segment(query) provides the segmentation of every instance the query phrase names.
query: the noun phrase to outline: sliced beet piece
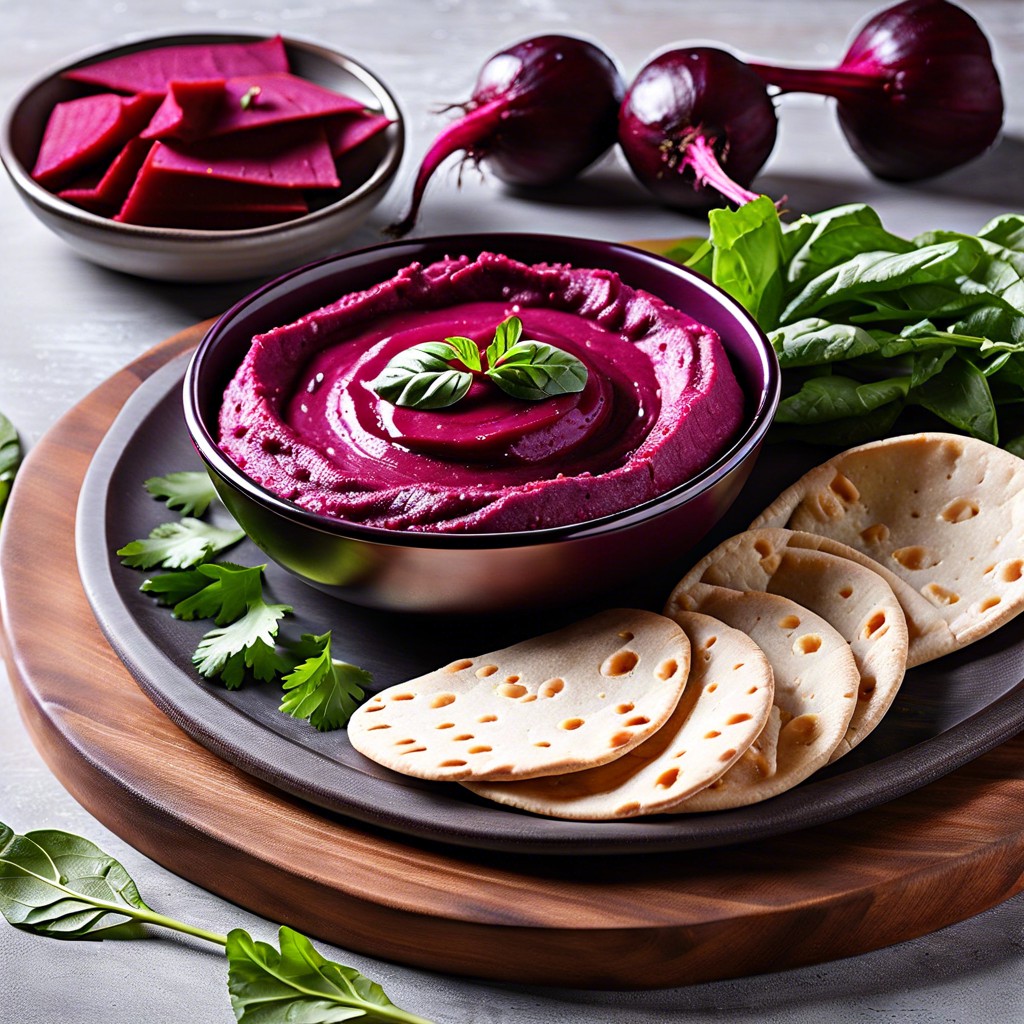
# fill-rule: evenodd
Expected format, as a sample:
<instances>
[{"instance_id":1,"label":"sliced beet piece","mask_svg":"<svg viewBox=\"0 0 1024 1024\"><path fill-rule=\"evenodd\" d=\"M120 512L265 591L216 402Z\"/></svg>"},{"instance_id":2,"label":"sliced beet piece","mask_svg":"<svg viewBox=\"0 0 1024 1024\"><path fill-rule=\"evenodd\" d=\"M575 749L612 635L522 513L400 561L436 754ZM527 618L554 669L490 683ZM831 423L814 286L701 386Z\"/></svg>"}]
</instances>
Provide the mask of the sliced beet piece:
<instances>
[{"instance_id":1,"label":"sliced beet piece","mask_svg":"<svg viewBox=\"0 0 1024 1024\"><path fill-rule=\"evenodd\" d=\"M153 157L153 167L162 171L222 180L274 186L280 188L338 188L340 184L324 128L319 123L295 122L211 139L188 145L171 142L161 143Z\"/></svg>"},{"instance_id":2,"label":"sliced beet piece","mask_svg":"<svg viewBox=\"0 0 1024 1024\"><path fill-rule=\"evenodd\" d=\"M224 180L163 169L157 164L165 144L157 142L150 151L123 205L114 219L126 223L160 226L189 227L224 226L230 218L211 219L200 223L202 213L235 214L234 223L244 221L243 214L259 215L260 223L291 218L307 212L308 206L304 197L294 190Z\"/></svg>"},{"instance_id":3,"label":"sliced beet piece","mask_svg":"<svg viewBox=\"0 0 1024 1024\"><path fill-rule=\"evenodd\" d=\"M48 119L32 176L47 189L54 190L69 183L90 165L109 158L123 147L149 120L161 99L153 93L124 97L109 93L83 97L57 104Z\"/></svg>"},{"instance_id":4,"label":"sliced beet piece","mask_svg":"<svg viewBox=\"0 0 1024 1024\"><path fill-rule=\"evenodd\" d=\"M92 212L105 216L113 216L121 208L140 169L153 143L135 136L128 141L98 181L89 188L82 185L60 191L58 197Z\"/></svg>"},{"instance_id":5,"label":"sliced beet piece","mask_svg":"<svg viewBox=\"0 0 1024 1024\"><path fill-rule=\"evenodd\" d=\"M204 136L223 100L226 79L219 78L191 81L171 81L162 103L141 135L145 139L162 139L175 138L185 141L194 141Z\"/></svg>"},{"instance_id":6,"label":"sliced beet piece","mask_svg":"<svg viewBox=\"0 0 1024 1024\"><path fill-rule=\"evenodd\" d=\"M150 91L163 93L170 81L206 80L252 74L290 71L282 37L276 36L270 39L244 43L222 43L167 46L143 50L66 71L62 77L119 91L131 93Z\"/></svg>"},{"instance_id":7,"label":"sliced beet piece","mask_svg":"<svg viewBox=\"0 0 1024 1024\"><path fill-rule=\"evenodd\" d=\"M232 78L225 83L224 101L209 127L208 133L211 137L278 124L350 112L364 109L361 101L290 74L263 74Z\"/></svg>"},{"instance_id":8,"label":"sliced beet piece","mask_svg":"<svg viewBox=\"0 0 1024 1024\"><path fill-rule=\"evenodd\" d=\"M324 126L333 157L338 158L387 128L393 122L384 115L364 110L325 119Z\"/></svg>"}]
</instances>

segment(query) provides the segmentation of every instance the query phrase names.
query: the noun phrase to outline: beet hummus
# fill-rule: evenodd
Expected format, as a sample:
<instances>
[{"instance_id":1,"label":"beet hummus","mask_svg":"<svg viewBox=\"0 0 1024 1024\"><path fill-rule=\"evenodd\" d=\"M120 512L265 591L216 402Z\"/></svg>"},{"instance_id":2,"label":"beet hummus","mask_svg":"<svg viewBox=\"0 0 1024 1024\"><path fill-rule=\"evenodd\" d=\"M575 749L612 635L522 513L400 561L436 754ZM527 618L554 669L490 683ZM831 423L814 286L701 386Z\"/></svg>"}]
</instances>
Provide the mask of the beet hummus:
<instances>
[{"instance_id":1,"label":"beet hummus","mask_svg":"<svg viewBox=\"0 0 1024 1024\"><path fill-rule=\"evenodd\" d=\"M613 272L560 265L526 265L496 253L405 267L392 278L257 337L226 391L220 417L220 447L248 477L277 495L310 511L384 529L442 532L506 532L575 524L627 509L661 495L713 462L735 434L743 420L743 397L717 334L650 294L630 288ZM588 371L584 390L531 402L514 399L481 377L458 405L432 410L393 406L369 386L396 354L416 344L461 334L485 349L499 324L512 314L522 319L524 337L556 346L581 360Z\"/></svg>"}]
</instances>

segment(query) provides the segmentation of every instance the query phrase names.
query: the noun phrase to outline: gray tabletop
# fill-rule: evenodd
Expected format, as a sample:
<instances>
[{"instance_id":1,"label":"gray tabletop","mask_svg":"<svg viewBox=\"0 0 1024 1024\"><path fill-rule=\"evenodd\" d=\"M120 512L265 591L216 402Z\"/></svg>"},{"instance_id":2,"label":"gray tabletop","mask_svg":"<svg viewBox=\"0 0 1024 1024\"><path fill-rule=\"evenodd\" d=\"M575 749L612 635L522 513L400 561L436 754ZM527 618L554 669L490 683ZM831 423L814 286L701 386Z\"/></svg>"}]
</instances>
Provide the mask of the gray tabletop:
<instances>
[{"instance_id":1,"label":"gray tabletop","mask_svg":"<svg viewBox=\"0 0 1024 1024\"><path fill-rule=\"evenodd\" d=\"M434 111L444 103L468 98L477 70L489 54L520 38L546 32L584 33L609 48L629 77L669 41L720 41L734 50L784 61L826 63L839 59L853 27L878 5L872 0L507 0L313 0L288 4L259 0L233 5L219 0L0 0L0 105L7 106L21 84L78 51L146 31L236 29L278 31L335 45L375 69L395 91L409 121L409 146L398 182L370 222L344 245L371 245L404 208L416 161L443 120ZM897 947L798 971L650 992L597 993L490 985L410 969L320 944L325 955L358 968L382 984L394 1003L443 1024L481 1024L485 1022L723 1020L738 1022L1024 1021L1024 897L1018 897L978 917ZM0 183L0 407L15 423L28 447L92 388L150 346L187 326L219 312L254 285L188 286L157 284L103 270L81 260L34 220L7 182ZM789 196L790 209L809 211L852 200L872 203L891 230L910 234L936 227L975 230L996 213L1024 210L1024 4L1019 0L977 0L968 5L992 38L1007 100L1006 134L995 151L967 167L920 186L894 187L872 179L845 147L828 102L808 97L786 98L778 146L757 184L762 191ZM118 942L64 943L35 937L0 924L0 1020L23 1023L230 1021L222 954L198 941L163 935ZM539 230L620 240L695 234L702 222L654 206L614 153L552 204L512 196L486 175L441 173L428 193L418 234L494 229ZM243 926L259 939L273 940L275 926L170 874L132 849L83 810L52 776L28 740L7 685L0 685L0 819L19 831L52 826L86 835L125 864L151 907L216 932Z\"/></svg>"}]
</instances>

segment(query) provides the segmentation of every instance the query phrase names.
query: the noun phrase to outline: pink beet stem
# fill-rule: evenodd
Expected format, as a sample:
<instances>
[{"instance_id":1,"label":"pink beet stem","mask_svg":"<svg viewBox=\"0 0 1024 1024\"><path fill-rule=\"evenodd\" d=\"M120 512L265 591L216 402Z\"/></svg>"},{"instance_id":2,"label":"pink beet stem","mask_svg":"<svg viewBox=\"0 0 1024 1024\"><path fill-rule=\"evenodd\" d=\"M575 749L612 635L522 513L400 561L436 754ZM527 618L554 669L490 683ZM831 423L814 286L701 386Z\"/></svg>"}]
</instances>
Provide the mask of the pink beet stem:
<instances>
[{"instance_id":1,"label":"pink beet stem","mask_svg":"<svg viewBox=\"0 0 1024 1024\"><path fill-rule=\"evenodd\" d=\"M446 127L437 137L426 154L421 164L415 182L410 210L403 219L389 228L388 232L396 237L404 236L414 227L427 182L442 162L455 151L464 150L470 155L498 129L508 104L507 97L501 97L480 105Z\"/></svg>"},{"instance_id":2,"label":"pink beet stem","mask_svg":"<svg viewBox=\"0 0 1024 1024\"><path fill-rule=\"evenodd\" d=\"M688 165L693 169L700 184L708 184L736 205L742 205L758 198L758 194L744 188L731 179L723 169L712 146L703 134L696 134L689 140L679 166Z\"/></svg>"},{"instance_id":3,"label":"pink beet stem","mask_svg":"<svg viewBox=\"0 0 1024 1024\"><path fill-rule=\"evenodd\" d=\"M822 69L782 67L753 63L748 65L755 70L767 84L777 87L782 92L800 92L844 98L850 97L877 89L881 78L876 74L839 68Z\"/></svg>"}]
</instances>

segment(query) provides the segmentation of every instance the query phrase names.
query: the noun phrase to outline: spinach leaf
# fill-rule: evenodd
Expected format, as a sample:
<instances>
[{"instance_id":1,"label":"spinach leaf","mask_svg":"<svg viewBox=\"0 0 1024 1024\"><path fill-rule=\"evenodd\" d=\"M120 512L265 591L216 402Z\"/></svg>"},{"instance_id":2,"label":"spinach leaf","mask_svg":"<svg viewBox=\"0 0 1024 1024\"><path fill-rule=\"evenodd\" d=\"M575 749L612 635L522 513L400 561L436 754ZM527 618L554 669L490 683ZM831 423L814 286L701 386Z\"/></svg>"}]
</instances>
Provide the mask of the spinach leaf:
<instances>
[{"instance_id":1,"label":"spinach leaf","mask_svg":"<svg viewBox=\"0 0 1024 1024\"><path fill-rule=\"evenodd\" d=\"M971 238L958 241L942 243L903 253L869 252L861 253L821 274L812 280L791 300L782 313L780 322L784 324L813 315L842 300L878 292L894 292L909 285L954 281L967 273L976 265L982 253L981 244Z\"/></svg>"},{"instance_id":2,"label":"spinach leaf","mask_svg":"<svg viewBox=\"0 0 1024 1024\"><path fill-rule=\"evenodd\" d=\"M775 421L782 423L818 424L850 417L861 416L894 402L903 402L910 388L910 377L896 377L886 380L862 383L844 376L831 375L814 377L805 381L798 392L783 399L778 408Z\"/></svg>"},{"instance_id":3,"label":"spinach leaf","mask_svg":"<svg viewBox=\"0 0 1024 1024\"><path fill-rule=\"evenodd\" d=\"M229 965L228 986L233 1009L240 1024L330 1024L361 1018L367 1021L413 1024L432 1024L423 1018L400 1009L389 1000L380 986L355 970L325 959L304 936L287 927L281 927L279 933L280 952L268 943L256 941L243 929L234 929L228 934L226 948Z\"/></svg>"},{"instance_id":4,"label":"spinach leaf","mask_svg":"<svg viewBox=\"0 0 1024 1024\"><path fill-rule=\"evenodd\" d=\"M941 374L931 379L913 392L912 401L959 429L992 444L998 444L998 431L996 407L986 378L982 372L970 362L959 357L950 361Z\"/></svg>"},{"instance_id":5,"label":"spinach leaf","mask_svg":"<svg viewBox=\"0 0 1024 1024\"><path fill-rule=\"evenodd\" d=\"M768 336L783 368L826 364L875 352L879 349L879 342L867 331L854 325L834 324L819 318L807 318L771 332Z\"/></svg>"}]
</instances>

